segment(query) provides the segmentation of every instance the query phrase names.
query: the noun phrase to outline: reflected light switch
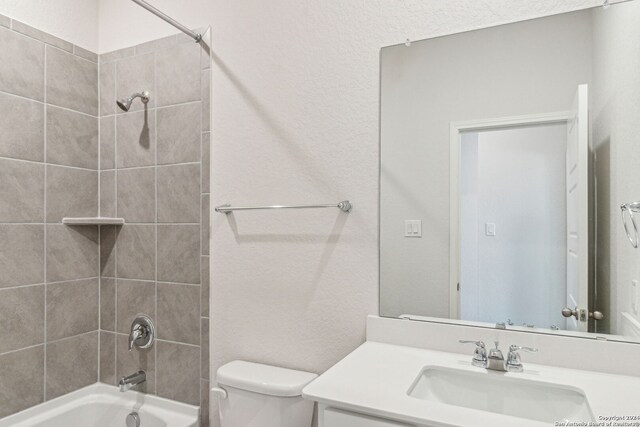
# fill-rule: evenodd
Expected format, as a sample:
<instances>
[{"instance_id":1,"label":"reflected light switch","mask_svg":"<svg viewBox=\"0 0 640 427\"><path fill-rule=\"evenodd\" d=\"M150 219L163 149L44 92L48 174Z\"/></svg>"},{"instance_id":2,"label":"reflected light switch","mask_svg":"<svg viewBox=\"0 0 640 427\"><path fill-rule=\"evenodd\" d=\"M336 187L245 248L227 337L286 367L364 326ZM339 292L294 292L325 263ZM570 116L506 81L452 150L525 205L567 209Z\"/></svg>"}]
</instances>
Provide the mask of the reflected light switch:
<instances>
[{"instance_id":1,"label":"reflected light switch","mask_svg":"<svg viewBox=\"0 0 640 427\"><path fill-rule=\"evenodd\" d=\"M495 236L496 234L496 224L494 223L486 223L485 226L485 232L486 236Z\"/></svg>"},{"instance_id":2,"label":"reflected light switch","mask_svg":"<svg viewBox=\"0 0 640 427\"><path fill-rule=\"evenodd\" d=\"M422 220L405 220L405 232L404 237L422 237Z\"/></svg>"}]
</instances>

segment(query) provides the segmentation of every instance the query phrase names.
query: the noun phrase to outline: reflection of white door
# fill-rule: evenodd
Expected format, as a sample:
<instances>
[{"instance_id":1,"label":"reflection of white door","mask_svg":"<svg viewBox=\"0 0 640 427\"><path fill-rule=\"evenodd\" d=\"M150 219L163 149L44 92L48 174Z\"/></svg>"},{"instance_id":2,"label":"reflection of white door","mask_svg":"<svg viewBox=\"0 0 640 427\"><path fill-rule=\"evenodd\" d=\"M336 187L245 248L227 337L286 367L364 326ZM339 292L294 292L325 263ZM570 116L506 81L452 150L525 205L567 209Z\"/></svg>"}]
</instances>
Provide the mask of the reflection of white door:
<instances>
[{"instance_id":1,"label":"reflection of white door","mask_svg":"<svg viewBox=\"0 0 640 427\"><path fill-rule=\"evenodd\" d=\"M571 108L571 115L567 125L567 164L566 169L567 203L567 287L566 306L572 310L576 310L576 316L571 316L567 322L567 329L577 331L588 331L588 325L588 194L588 85L580 85L578 89Z\"/></svg>"}]
</instances>

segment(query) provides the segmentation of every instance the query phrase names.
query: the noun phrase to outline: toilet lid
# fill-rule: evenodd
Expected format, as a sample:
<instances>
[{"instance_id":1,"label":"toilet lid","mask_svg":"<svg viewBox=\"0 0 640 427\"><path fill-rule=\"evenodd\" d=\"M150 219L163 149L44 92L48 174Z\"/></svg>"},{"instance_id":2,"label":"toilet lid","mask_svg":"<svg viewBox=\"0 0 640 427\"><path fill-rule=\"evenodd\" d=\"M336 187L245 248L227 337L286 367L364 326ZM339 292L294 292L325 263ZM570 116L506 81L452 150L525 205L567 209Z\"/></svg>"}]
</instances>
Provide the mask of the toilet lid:
<instances>
[{"instance_id":1,"label":"toilet lid","mask_svg":"<svg viewBox=\"0 0 640 427\"><path fill-rule=\"evenodd\" d=\"M316 374L272 366L243 361L233 361L219 368L217 372L217 380L218 384L267 395L283 397L293 397L300 396L304 387L317 377Z\"/></svg>"}]
</instances>

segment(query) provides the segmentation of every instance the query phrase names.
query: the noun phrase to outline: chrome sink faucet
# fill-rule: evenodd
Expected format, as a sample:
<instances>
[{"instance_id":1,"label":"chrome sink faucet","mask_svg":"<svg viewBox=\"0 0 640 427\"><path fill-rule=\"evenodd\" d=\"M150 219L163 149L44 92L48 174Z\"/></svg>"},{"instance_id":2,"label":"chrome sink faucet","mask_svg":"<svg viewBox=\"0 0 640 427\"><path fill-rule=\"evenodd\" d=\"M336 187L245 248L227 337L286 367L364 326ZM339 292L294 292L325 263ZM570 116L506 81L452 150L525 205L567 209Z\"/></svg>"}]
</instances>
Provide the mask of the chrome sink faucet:
<instances>
[{"instance_id":1,"label":"chrome sink faucet","mask_svg":"<svg viewBox=\"0 0 640 427\"><path fill-rule=\"evenodd\" d=\"M472 344L476 345L476 349L475 349L472 361L472 365L479 367L486 368L487 364L487 354L485 345L483 341L479 341L459 340L460 343L467 344Z\"/></svg>"},{"instance_id":2,"label":"chrome sink faucet","mask_svg":"<svg viewBox=\"0 0 640 427\"><path fill-rule=\"evenodd\" d=\"M501 371L506 372L506 367L505 360L502 352L499 348L499 342L495 340L495 348L491 349L488 356L487 360L487 364L486 368L490 370Z\"/></svg>"},{"instance_id":3,"label":"chrome sink faucet","mask_svg":"<svg viewBox=\"0 0 640 427\"><path fill-rule=\"evenodd\" d=\"M510 345L506 363L507 371L512 372L523 372L523 367L520 355L517 351L521 350L529 352L536 352L539 350L536 348L528 347L524 347L516 345Z\"/></svg>"},{"instance_id":4,"label":"chrome sink faucet","mask_svg":"<svg viewBox=\"0 0 640 427\"><path fill-rule=\"evenodd\" d=\"M142 383L146 381L146 373L143 371L139 371L135 373L128 376L122 377L119 382L120 392L124 392L129 390L133 387Z\"/></svg>"},{"instance_id":5,"label":"chrome sink faucet","mask_svg":"<svg viewBox=\"0 0 640 427\"><path fill-rule=\"evenodd\" d=\"M476 345L476 349L473 356L472 363L475 366L501 372L523 372L523 367L520 355L517 351L521 350L531 352L537 352L538 348L525 347L514 345L510 346L506 361L502 352L499 348L499 342L495 340L495 348L491 349L487 355L486 347L483 341L475 341L459 340L460 343L471 343Z\"/></svg>"}]
</instances>

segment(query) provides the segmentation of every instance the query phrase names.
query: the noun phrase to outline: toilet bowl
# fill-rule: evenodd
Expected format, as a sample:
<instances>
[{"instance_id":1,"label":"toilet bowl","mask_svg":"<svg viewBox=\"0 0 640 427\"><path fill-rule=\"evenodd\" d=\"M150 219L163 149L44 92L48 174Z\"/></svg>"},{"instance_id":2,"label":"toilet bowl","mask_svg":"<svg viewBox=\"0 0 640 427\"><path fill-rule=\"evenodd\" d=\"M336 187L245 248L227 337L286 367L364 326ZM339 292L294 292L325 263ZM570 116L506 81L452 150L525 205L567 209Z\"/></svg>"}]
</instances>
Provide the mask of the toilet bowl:
<instances>
[{"instance_id":1,"label":"toilet bowl","mask_svg":"<svg viewBox=\"0 0 640 427\"><path fill-rule=\"evenodd\" d=\"M309 383L316 378L317 374L242 361L235 361L227 364L218 369L217 374L218 386L211 391L219 396L219 411L221 427L311 427L314 403L302 398L302 389Z\"/></svg>"}]
</instances>

